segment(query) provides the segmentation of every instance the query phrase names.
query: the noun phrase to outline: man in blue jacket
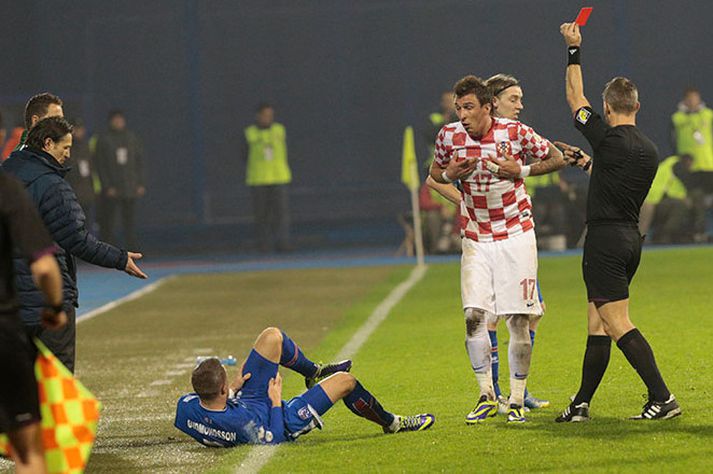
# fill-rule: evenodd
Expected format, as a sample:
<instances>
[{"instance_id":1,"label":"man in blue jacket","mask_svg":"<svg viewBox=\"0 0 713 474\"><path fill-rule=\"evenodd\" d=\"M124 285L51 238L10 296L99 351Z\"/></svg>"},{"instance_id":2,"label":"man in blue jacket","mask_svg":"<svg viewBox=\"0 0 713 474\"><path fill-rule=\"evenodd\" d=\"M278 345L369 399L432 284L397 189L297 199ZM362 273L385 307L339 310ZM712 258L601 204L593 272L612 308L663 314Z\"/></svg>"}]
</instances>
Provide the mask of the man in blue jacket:
<instances>
[{"instance_id":1,"label":"man in blue jacket","mask_svg":"<svg viewBox=\"0 0 713 474\"><path fill-rule=\"evenodd\" d=\"M69 157L72 141L72 126L62 117L48 117L37 123L29 132L25 148L12 153L2 166L4 171L15 176L22 181L38 209L45 225L60 248L56 255L62 273L65 307L69 322L62 331L48 332L41 324L41 314L45 305L41 294L33 283L31 272L25 260L14 257L17 290L21 306L20 313L29 335L39 337L70 371L74 371L75 349L75 309L78 305L78 294L75 256L95 265L122 270L131 275L142 279L147 277L133 260L143 257L140 253L128 252L98 240L85 229L85 215L70 185L65 181L64 176L69 169L62 166Z\"/></svg>"}]
</instances>

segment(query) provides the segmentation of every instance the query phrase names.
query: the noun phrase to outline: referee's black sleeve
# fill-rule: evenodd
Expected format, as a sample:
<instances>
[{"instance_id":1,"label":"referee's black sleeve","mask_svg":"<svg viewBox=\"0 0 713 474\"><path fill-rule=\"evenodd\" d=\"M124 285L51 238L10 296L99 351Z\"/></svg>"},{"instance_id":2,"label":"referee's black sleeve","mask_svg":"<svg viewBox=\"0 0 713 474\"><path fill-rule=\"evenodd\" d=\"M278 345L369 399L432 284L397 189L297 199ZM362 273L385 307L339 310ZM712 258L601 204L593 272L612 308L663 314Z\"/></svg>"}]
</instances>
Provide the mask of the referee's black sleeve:
<instances>
[{"instance_id":1,"label":"referee's black sleeve","mask_svg":"<svg viewBox=\"0 0 713 474\"><path fill-rule=\"evenodd\" d=\"M576 110L574 117L574 122L575 126L584 136L595 151L597 149L605 137L607 132L610 128L598 113L596 113L589 105Z\"/></svg>"}]
</instances>

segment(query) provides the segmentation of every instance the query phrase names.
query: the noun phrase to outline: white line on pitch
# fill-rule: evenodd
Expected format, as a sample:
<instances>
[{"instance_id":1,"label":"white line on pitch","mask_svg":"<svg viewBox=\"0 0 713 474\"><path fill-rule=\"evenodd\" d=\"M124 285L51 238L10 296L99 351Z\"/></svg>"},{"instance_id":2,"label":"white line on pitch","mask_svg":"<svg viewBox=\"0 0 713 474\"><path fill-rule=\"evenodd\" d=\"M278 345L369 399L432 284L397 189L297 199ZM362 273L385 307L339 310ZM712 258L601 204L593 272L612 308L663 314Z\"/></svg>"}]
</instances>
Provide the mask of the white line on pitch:
<instances>
[{"instance_id":1,"label":"white line on pitch","mask_svg":"<svg viewBox=\"0 0 713 474\"><path fill-rule=\"evenodd\" d=\"M422 279L426 272L427 266L417 266L412 271L408 278L391 291L389 295L377 306L369 317L345 345L334 359L339 360L347 358L352 358L371 335L386 318L394 307L399 303L412 287ZM279 445L260 445L252 448L237 469L235 473L257 473L266 465L275 453Z\"/></svg>"},{"instance_id":2,"label":"white line on pitch","mask_svg":"<svg viewBox=\"0 0 713 474\"><path fill-rule=\"evenodd\" d=\"M122 304L135 300L153 291L174 277L172 276L168 276L160 279L121 298L112 301L86 313L78 317L76 321L77 324L93 318L111 310Z\"/></svg>"}]
</instances>

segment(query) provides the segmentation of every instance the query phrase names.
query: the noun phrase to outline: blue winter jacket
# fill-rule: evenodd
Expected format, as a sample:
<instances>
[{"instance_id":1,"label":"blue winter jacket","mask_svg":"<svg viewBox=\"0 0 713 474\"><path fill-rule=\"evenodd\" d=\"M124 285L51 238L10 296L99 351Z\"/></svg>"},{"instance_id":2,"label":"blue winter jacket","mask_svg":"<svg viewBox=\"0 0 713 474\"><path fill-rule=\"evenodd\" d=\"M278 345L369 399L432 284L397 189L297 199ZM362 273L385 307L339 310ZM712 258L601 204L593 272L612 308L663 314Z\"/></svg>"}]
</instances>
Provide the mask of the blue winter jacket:
<instances>
[{"instance_id":1,"label":"blue winter jacket","mask_svg":"<svg viewBox=\"0 0 713 474\"><path fill-rule=\"evenodd\" d=\"M109 244L100 241L86 230L85 223L86 217L71 186L65 181L64 176L69 169L63 167L49 154L39 150L27 148L13 152L1 166L4 171L15 176L23 182L28 192L37 206L43 221L53 239L60 247L56 255L62 275L65 305L78 305L78 295L75 257L96 265L124 270L128 260L127 252ZM27 261L18 256L14 258L16 285L21 308L20 313L25 324L30 325L40 324L40 313L45 305L43 296L34 283Z\"/></svg>"}]
</instances>

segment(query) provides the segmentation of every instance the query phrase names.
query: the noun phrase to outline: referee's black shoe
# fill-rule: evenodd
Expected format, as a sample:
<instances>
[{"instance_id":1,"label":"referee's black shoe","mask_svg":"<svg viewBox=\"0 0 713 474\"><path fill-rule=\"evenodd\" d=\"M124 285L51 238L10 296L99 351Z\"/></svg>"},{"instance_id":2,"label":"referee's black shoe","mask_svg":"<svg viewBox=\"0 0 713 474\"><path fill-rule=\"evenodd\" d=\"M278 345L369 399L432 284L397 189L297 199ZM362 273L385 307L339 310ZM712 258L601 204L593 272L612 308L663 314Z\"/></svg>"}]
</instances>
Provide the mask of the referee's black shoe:
<instances>
[{"instance_id":1,"label":"referee's black shoe","mask_svg":"<svg viewBox=\"0 0 713 474\"><path fill-rule=\"evenodd\" d=\"M589 411L589 406L587 402L583 402L577 405L572 403L554 420L559 423L568 422L581 422L590 420Z\"/></svg>"},{"instance_id":2,"label":"referee's black shoe","mask_svg":"<svg viewBox=\"0 0 713 474\"><path fill-rule=\"evenodd\" d=\"M641 414L629 418L632 420L645 420L668 419L681 415L682 411L673 394L671 394L668 400L664 402L660 402L649 400L644 406Z\"/></svg>"},{"instance_id":3,"label":"referee's black shoe","mask_svg":"<svg viewBox=\"0 0 713 474\"><path fill-rule=\"evenodd\" d=\"M318 369L316 374L311 377L305 377L305 384L308 389L311 388L320 381L332 374L339 372L350 372L352 365L352 360L343 360L343 361L326 364L318 364Z\"/></svg>"}]
</instances>

